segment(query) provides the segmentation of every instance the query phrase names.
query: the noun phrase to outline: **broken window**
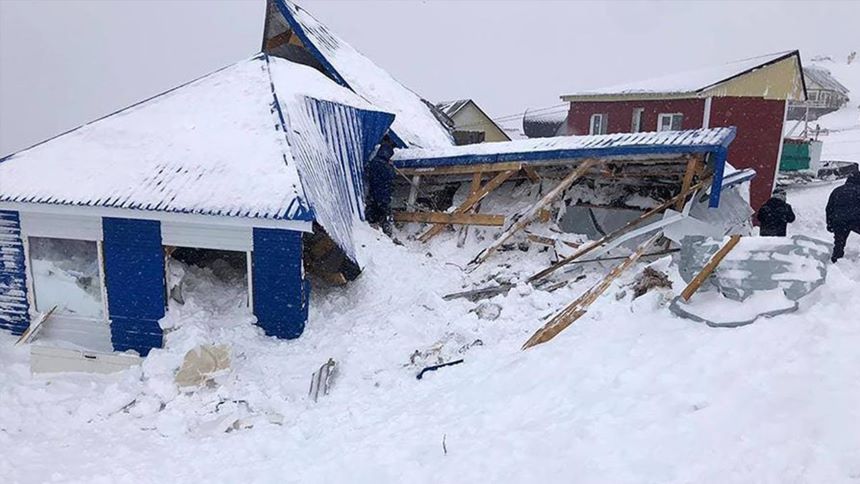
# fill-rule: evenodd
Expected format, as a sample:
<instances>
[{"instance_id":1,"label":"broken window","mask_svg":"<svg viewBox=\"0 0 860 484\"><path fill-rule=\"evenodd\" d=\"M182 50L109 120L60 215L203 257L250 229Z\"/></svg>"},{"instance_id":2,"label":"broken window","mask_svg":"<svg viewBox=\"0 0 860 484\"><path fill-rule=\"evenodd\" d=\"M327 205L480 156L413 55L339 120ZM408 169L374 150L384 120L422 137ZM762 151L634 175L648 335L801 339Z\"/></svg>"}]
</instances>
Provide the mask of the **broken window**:
<instances>
[{"instance_id":1,"label":"broken window","mask_svg":"<svg viewBox=\"0 0 860 484\"><path fill-rule=\"evenodd\" d=\"M248 252L182 247L174 247L166 246L165 251L166 259L165 263L168 298L181 305L193 300L197 306L211 308L221 311L246 308L252 305L249 287Z\"/></svg>"},{"instance_id":2,"label":"broken window","mask_svg":"<svg viewBox=\"0 0 860 484\"><path fill-rule=\"evenodd\" d=\"M29 254L36 309L44 313L55 307L54 314L71 316L90 319L105 319L105 307L103 296L98 242L89 241L40 237L29 237Z\"/></svg>"},{"instance_id":3,"label":"broken window","mask_svg":"<svg viewBox=\"0 0 860 484\"><path fill-rule=\"evenodd\" d=\"M641 132L641 125L642 115L644 112L644 108L635 108L633 111L631 125L631 133L637 133Z\"/></svg>"}]
</instances>

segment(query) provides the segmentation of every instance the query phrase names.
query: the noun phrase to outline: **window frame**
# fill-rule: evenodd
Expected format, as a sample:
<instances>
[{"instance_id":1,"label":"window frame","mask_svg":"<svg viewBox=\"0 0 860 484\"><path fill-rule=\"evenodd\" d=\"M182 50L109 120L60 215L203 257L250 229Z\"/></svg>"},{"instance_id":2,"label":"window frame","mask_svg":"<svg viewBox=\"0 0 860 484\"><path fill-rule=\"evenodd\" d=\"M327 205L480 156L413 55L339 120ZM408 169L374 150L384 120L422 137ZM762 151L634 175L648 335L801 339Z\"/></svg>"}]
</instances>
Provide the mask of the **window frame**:
<instances>
[{"instance_id":1,"label":"window frame","mask_svg":"<svg viewBox=\"0 0 860 484\"><path fill-rule=\"evenodd\" d=\"M607 133L607 123L608 115L605 113L593 113L590 118L589 131L589 135L601 135ZM598 132L594 132L594 122L596 118L600 118L600 122Z\"/></svg>"},{"instance_id":2,"label":"window frame","mask_svg":"<svg viewBox=\"0 0 860 484\"><path fill-rule=\"evenodd\" d=\"M103 246L103 241L96 239L50 235L22 235L25 249L25 266L27 281L28 297L32 315L46 314L50 309L40 310L36 294L36 279L34 275L31 242L31 238L44 238L90 242L96 244L96 251L102 308L102 317L73 315L59 312L53 315L51 319L89 321L101 323L110 323L110 316L106 282Z\"/></svg>"},{"instance_id":3,"label":"window frame","mask_svg":"<svg viewBox=\"0 0 860 484\"><path fill-rule=\"evenodd\" d=\"M657 132L683 130L683 113L676 112L674 113L659 113L657 121ZM679 126L677 130L673 129L674 119L676 117L680 117ZM669 129L662 129L663 120L667 118L669 119Z\"/></svg>"},{"instance_id":4,"label":"window frame","mask_svg":"<svg viewBox=\"0 0 860 484\"><path fill-rule=\"evenodd\" d=\"M632 113L631 126L630 133L638 133L642 132L642 119L644 112L645 108L634 108Z\"/></svg>"}]
</instances>

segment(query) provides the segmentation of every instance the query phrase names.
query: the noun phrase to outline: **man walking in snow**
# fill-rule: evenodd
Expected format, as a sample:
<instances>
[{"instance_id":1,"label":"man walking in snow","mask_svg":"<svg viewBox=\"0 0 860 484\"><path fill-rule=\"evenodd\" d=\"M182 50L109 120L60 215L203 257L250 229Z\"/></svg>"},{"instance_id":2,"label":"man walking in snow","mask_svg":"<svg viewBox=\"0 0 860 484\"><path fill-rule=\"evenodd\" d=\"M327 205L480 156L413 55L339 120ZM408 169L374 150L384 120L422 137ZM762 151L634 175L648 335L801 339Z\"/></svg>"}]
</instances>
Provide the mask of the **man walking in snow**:
<instances>
[{"instance_id":1,"label":"man walking in snow","mask_svg":"<svg viewBox=\"0 0 860 484\"><path fill-rule=\"evenodd\" d=\"M839 259L843 257L845 245L850 232L860 233L860 172L855 172L849 176L844 185L837 187L830 195L826 209L826 218L827 230L834 234L834 247L831 260L835 263Z\"/></svg>"},{"instance_id":2,"label":"man walking in snow","mask_svg":"<svg viewBox=\"0 0 860 484\"><path fill-rule=\"evenodd\" d=\"M791 206L786 201L786 195L785 191L779 189L774 192L772 197L762 205L757 214L757 216L760 226L760 236L786 236L787 225L795 221L795 215Z\"/></svg>"}]
</instances>

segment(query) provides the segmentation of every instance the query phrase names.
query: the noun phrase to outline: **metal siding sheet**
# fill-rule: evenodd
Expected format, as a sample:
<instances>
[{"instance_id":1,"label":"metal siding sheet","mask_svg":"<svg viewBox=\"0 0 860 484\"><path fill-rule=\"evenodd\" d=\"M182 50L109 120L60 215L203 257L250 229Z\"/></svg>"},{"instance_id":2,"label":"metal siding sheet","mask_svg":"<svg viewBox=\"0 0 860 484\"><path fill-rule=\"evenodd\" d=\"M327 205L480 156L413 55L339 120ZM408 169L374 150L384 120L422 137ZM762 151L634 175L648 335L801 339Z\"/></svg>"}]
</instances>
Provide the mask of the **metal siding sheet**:
<instances>
[{"instance_id":1,"label":"metal siding sheet","mask_svg":"<svg viewBox=\"0 0 860 484\"><path fill-rule=\"evenodd\" d=\"M240 227L217 225L194 224L171 222L161 222L161 235L163 244L173 246L235 251L251 251L253 247L252 240L252 229L248 227Z\"/></svg>"},{"instance_id":2,"label":"metal siding sheet","mask_svg":"<svg viewBox=\"0 0 860 484\"><path fill-rule=\"evenodd\" d=\"M145 356L151 348L161 347L163 334L158 322L165 314L164 262L160 225L158 221L111 218L103 218L105 275L111 326L112 343L116 351L135 350Z\"/></svg>"},{"instance_id":3,"label":"metal siding sheet","mask_svg":"<svg viewBox=\"0 0 860 484\"><path fill-rule=\"evenodd\" d=\"M255 316L267 335L288 339L297 338L302 334L307 320L308 308L309 285L304 281L304 273L302 265L302 234L299 232L275 229L254 228L254 251L252 255L253 303Z\"/></svg>"},{"instance_id":4,"label":"metal siding sheet","mask_svg":"<svg viewBox=\"0 0 860 484\"><path fill-rule=\"evenodd\" d=\"M0 329L8 330L17 335L21 334L30 324L29 310L29 303L27 299L27 290L24 247L21 235L19 213L12 211L0 211Z\"/></svg>"},{"instance_id":5,"label":"metal siding sheet","mask_svg":"<svg viewBox=\"0 0 860 484\"><path fill-rule=\"evenodd\" d=\"M22 231L29 236L48 237L95 241L102 240L103 233L101 217L93 216L82 216L48 213L21 212L20 217Z\"/></svg>"}]
</instances>

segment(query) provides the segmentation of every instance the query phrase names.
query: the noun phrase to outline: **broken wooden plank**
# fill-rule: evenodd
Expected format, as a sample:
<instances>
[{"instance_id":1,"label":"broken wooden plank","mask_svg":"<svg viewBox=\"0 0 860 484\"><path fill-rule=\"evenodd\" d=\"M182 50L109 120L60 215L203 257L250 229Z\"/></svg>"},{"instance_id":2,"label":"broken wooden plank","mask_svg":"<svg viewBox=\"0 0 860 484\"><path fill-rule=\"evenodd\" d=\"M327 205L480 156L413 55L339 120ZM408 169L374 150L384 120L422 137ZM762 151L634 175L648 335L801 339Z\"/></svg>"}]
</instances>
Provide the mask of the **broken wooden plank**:
<instances>
[{"instance_id":1,"label":"broken wooden plank","mask_svg":"<svg viewBox=\"0 0 860 484\"><path fill-rule=\"evenodd\" d=\"M505 215L485 214L457 213L433 212L413 212L395 211L393 214L393 220L400 222L413 222L441 224L473 225L488 226L500 226L504 225Z\"/></svg>"},{"instance_id":2,"label":"broken wooden plank","mask_svg":"<svg viewBox=\"0 0 860 484\"><path fill-rule=\"evenodd\" d=\"M530 224L539 211L562 195L565 191L577 181L594 165L598 162L596 159L586 159L557 185L517 218L511 226L506 230L488 247L478 254L472 262L473 265L477 265L483 262L503 244L516 233Z\"/></svg>"},{"instance_id":3,"label":"broken wooden plank","mask_svg":"<svg viewBox=\"0 0 860 484\"><path fill-rule=\"evenodd\" d=\"M490 163L466 165L458 165L422 168L403 168L397 169L400 173L407 176L418 175L431 176L471 174L482 172L488 172L519 171L523 165L521 162L504 162L502 163Z\"/></svg>"},{"instance_id":4,"label":"broken wooden plank","mask_svg":"<svg viewBox=\"0 0 860 484\"><path fill-rule=\"evenodd\" d=\"M622 262L612 269L604 278L557 314L545 325L535 332L523 346L523 350L549 341L585 314L592 303L602 295L615 279L632 266L662 235L662 230L638 246L636 250Z\"/></svg>"},{"instance_id":5,"label":"broken wooden plank","mask_svg":"<svg viewBox=\"0 0 860 484\"><path fill-rule=\"evenodd\" d=\"M714 254L707 264L703 268L691 281L682 292L681 296L685 301L689 300L716 268L720 263L738 243L741 237L740 235L732 235L729 241Z\"/></svg>"},{"instance_id":6,"label":"broken wooden plank","mask_svg":"<svg viewBox=\"0 0 860 484\"><path fill-rule=\"evenodd\" d=\"M461 298L469 299L471 301L475 301L492 297L501 294L506 293L514 287L514 284L502 284L495 286L490 286L472 290L448 294L443 296L443 300L451 300Z\"/></svg>"},{"instance_id":7,"label":"broken wooden plank","mask_svg":"<svg viewBox=\"0 0 860 484\"><path fill-rule=\"evenodd\" d=\"M482 187L479 191L469 196L453 213L465 213L479 202L491 192L503 184L507 180L518 171L510 170L499 173ZM445 224L437 224L420 236L419 241L426 242L439 233L448 225Z\"/></svg>"},{"instance_id":8,"label":"broken wooden plank","mask_svg":"<svg viewBox=\"0 0 860 484\"><path fill-rule=\"evenodd\" d=\"M292 28L270 38L266 42L265 49L268 51L274 49L290 42L293 33Z\"/></svg>"},{"instance_id":9,"label":"broken wooden plank","mask_svg":"<svg viewBox=\"0 0 860 484\"><path fill-rule=\"evenodd\" d=\"M681 188L680 193L686 192L692 184L693 179L696 173L699 162L698 158L694 157L690 157L688 161ZM682 197L677 199L675 206L675 211L682 211L686 198Z\"/></svg>"},{"instance_id":10,"label":"broken wooden plank","mask_svg":"<svg viewBox=\"0 0 860 484\"><path fill-rule=\"evenodd\" d=\"M549 275L564 266L610 241L625 233L630 229L640 224L645 220L655 214L662 212L675 204L679 198L685 200L688 196L710 183L710 178L701 181L692 186L687 190L651 209L645 212L637 218L630 221L623 226L588 245L582 248L573 254L553 264L547 268L531 276L527 282L533 282Z\"/></svg>"},{"instance_id":11,"label":"broken wooden plank","mask_svg":"<svg viewBox=\"0 0 860 484\"><path fill-rule=\"evenodd\" d=\"M482 172L475 172L471 182L469 196L475 195L480 188L482 180L483 174ZM469 227L468 225L461 227L460 232L458 235L457 247L462 248L466 243L468 236ZM477 213L480 209L480 203L477 203L470 212Z\"/></svg>"},{"instance_id":12,"label":"broken wooden plank","mask_svg":"<svg viewBox=\"0 0 860 484\"><path fill-rule=\"evenodd\" d=\"M15 343L16 346L28 343L36 336L41 329L43 324L48 320L57 308L56 304L47 312L40 315L36 320L32 322Z\"/></svg>"},{"instance_id":13,"label":"broken wooden plank","mask_svg":"<svg viewBox=\"0 0 860 484\"><path fill-rule=\"evenodd\" d=\"M536 171L534 167L526 165L523 165L522 169L526 176L534 183L541 183L541 178Z\"/></svg>"}]
</instances>

